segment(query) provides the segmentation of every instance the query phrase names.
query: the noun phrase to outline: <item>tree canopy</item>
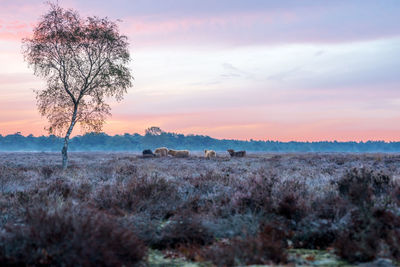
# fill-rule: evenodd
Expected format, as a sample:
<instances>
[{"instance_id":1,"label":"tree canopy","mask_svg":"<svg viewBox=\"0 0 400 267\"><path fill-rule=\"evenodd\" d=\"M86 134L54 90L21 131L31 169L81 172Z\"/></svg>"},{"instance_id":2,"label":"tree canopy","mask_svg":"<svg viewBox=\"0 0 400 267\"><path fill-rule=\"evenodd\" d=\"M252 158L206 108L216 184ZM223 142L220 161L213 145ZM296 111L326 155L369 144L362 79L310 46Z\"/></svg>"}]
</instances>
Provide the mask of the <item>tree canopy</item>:
<instances>
[{"instance_id":1,"label":"tree canopy","mask_svg":"<svg viewBox=\"0 0 400 267\"><path fill-rule=\"evenodd\" d=\"M69 9L64 9L57 4L50 3L50 9L41 19L34 29L32 37L23 39L23 53L28 64L33 67L34 74L45 79L47 83L47 88L36 91L37 104L41 115L47 118L49 122L48 130L50 134L64 135L63 157L66 157L69 137L75 124L80 124L82 131L101 131L106 118L110 113L110 107L105 101L107 97L114 97L118 100L122 99L128 88L132 86L132 76L128 64L130 60L127 37L121 34L116 23L106 18L93 17L81 18L77 11Z\"/></svg>"}]
</instances>

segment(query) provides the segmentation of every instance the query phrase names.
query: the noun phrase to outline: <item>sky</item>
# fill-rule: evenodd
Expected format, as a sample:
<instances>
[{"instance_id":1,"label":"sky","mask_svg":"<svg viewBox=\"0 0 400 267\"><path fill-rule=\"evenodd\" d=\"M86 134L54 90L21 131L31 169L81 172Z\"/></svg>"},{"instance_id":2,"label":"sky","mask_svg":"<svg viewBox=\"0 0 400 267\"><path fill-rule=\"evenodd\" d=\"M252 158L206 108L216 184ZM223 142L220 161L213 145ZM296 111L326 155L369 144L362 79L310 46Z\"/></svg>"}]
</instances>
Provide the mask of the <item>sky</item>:
<instances>
[{"instance_id":1,"label":"sky","mask_svg":"<svg viewBox=\"0 0 400 267\"><path fill-rule=\"evenodd\" d=\"M189 134L202 134L217 138L292 141L318 141L322 140L359 141L375 140L400 141L400 12L400 0L342 0L328 1L306 0L281 0L277 1L259 0L115 0L111 1L97 0L82 1L74 0L58 0L62 7L75 9L83 16L99 16L117 20L122 33L128 36L132 61L130 65L135 80L122 101L109 100L112 116L107 119L104 130L107 134L142 133L147 127L158 126L165 131ZM0 0L0 134L4 135L19 132L23 134L46 135L47 120L41 117L37 109L34 91L45 88L45 82L35 76L21 55L21 39L30 36L33 28L48 9L43 0ZM78 128L72 134L82 134Z\"/></svg>"}]
</instances>

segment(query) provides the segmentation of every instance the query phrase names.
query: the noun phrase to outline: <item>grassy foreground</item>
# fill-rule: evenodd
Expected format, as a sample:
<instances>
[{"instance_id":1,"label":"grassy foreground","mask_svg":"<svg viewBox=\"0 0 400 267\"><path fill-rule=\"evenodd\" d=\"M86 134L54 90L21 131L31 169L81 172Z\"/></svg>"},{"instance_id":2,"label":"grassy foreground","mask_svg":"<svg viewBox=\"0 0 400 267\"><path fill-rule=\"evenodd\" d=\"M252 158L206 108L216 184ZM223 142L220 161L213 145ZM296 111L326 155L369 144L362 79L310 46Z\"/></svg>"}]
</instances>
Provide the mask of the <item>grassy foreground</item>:
<instances>
[{"instance_id":1,"label":"grassy foreground","mask_svg":"<svg viewBox=\"0 0 400 267\"><path fill-rule=\"evenodd\" d=\"M244 158L230 158L223 153L213 160L204 159L200 154L185 159L171 158L158 158L144 159L130 153L71 153L71 166L64 173L59 167L59 153L0 153L0 261L1 265L104 266L210 266L283 265L348 266L366 263L376 265L395 266L400 258L400 155L391 154L252 154Z\"/></svg>"}]
</instances>

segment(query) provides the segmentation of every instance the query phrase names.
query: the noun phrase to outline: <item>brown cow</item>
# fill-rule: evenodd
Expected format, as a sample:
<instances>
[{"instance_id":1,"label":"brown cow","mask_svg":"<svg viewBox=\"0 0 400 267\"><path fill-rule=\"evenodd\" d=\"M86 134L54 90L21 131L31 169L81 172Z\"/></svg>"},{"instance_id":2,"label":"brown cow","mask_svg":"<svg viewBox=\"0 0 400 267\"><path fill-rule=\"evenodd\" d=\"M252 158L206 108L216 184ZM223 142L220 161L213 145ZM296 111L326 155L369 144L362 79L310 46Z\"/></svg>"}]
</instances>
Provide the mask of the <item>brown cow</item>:
<instances>
[{"instance_id":1,"label":"brown cow","mask_svg":"<svg viewBox=\"0 0 400 267\"><path fill-rule=\"evenodd\" d=\"M157 155L155 156L163 157L167 157L168 155L168 148L164 147L160 147L162 148L157 148L154 153Z\"/></svg>"},{"instance_id":2,"label":"brown cow","mask_svg":"<svg viewBox=\"0 0 400 267\"><path fill-rule=\"evenodd\" d=\"M174 150L170 149L168 152L168 154L174 156L174 157L178 157L182 158L189 157L189 151L187 150Z\"/></svg>"},{"instance_id":3,"label":"brown cow","mask_svg":"<svg viewBox=\"0 0 400 267\"><path fill-rule=\"evenodd\" d=\"M204 150L205 154L205 156L207 159L216 158L216 152L212 150Z\"/></svg>"}]
</instances>

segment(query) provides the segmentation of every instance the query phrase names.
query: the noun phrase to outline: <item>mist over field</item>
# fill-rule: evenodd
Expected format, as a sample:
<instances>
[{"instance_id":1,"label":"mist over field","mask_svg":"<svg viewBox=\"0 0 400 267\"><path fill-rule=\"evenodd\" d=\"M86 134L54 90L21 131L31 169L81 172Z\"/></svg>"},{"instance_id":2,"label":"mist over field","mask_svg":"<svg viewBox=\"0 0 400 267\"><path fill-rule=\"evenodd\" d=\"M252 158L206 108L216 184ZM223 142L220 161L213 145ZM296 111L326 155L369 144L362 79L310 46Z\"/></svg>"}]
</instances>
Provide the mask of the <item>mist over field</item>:
<instances>
[{"instance_id":1,"label":"mist over field","mask_svg":"<svg viewBox=\"0 0 400 267\"><path fill-rule=\"evenodd\" d=\"M365 142L342 142L332 141L298 142L265 141L247 140L249 141L226 139L217 139L201 135L186 135L174 133L163 132L158 135L147 134L143 135L137 134L128 134L111 136L104 133L90 133L80 136L73 137L70 142L70 151L125 151L140 152L145 149L154 149L165 146L172 149L186 149L199 152L205 149L212 149L217 151L226 153L226 149L245 150L255 152L279 152L283 153L288 152L324 152L375 153L379 152L386 153L400 153L400 142L369 141ZM0 136L0 151L35 151L39 152L52 151L59 151L62 146L63 139L55 136L42 136L36 137L32 135L26 136L17 133L12 135Z\"/></svg>"}]
</instances>

